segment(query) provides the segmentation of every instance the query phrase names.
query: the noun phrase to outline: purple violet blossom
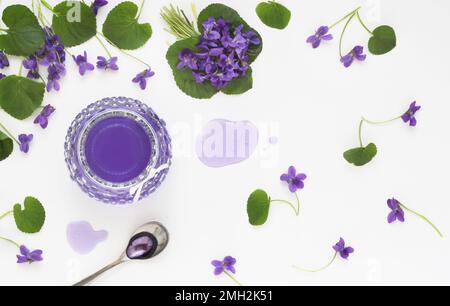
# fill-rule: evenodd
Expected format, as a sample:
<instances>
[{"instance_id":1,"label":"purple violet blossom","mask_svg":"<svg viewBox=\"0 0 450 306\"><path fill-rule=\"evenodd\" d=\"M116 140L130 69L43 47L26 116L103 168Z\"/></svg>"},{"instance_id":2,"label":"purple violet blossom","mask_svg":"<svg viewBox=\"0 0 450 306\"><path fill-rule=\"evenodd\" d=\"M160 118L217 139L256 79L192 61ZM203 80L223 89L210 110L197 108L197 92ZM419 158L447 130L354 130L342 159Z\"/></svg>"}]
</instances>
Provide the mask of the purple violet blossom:
<instances>
[{"instance_id":1,"label":"purple violet blossom","mask_svg":"<svg viewBox=\"0 0 450 306\"><path fill-rule=\"evenodd\" d=\"M19 249L20 251L20 255L17 255L17 263L19 264L28 263L39 262L43 261L43 257L42 256L43 252L42 250L38 250L30 251L26 246L22 245Z\"/></svg>"},{"instance_id":2,"label":"purple violet blossom","mask_svg":"<svg viewBox=\"0 0 450 306\"><path fill-rule=\"evenodd\" d=\"M96 67L99 69L106 70L111 70L115 71L119 70L119 68L117 64L118 60L118 57L112 57L108 59L102 56L98 56L97 59Z\"/></svg>"},{"instance_id":3,"label":"purple violet blossom","mask_svg":"<svg viewBox=\"0 0 450 306\"><path fill-rule=\"evenodd\" d=\"M153 77L155 74L156 73L152 71L151 68L149 68L140 73L134 78L133 78L132 82L137 83L138 83L141 89L144 90L146 89L147 83L147 79Z\"/></svg>"},{"instance_id":4,"label":"purple violet blossom","mask_svg":"<svg viewBox=\"0 0 450 306\"><path fill-rule=\"evenodd\" d=\"M79 67L79 72L81 76L85 76L83 75L88 71L92 71L95 69L94 65L88 62L87 53L88 52L84 51L83 55L73 56L73 59L78 67Z\"/></svg>"},{"instance_id":5,"label":"purple violet blossom","mask_svg":"<svg viewBox=\"0 0 450 306\"><path fill-rule=\"evenodd\" d=\"M417 121L415 117L416 112L420 110L421 108L421 106L416 105L416 101L415 101L410 104L409 108L401 117L404 122L407 123L409 122L409 125L413 127L417 125Z\"/></svg>"},{"instance_id":6,"label":"purple violet blossom","mask_svg":"<svg viewBox=\"0 0 450 306\"><path fill-rule=\"evenodd\" d=\"M403 222L405 221L405 215L404 211L401 206L399 201L394 198L387 200L387 204L391 211L388 216L388 223L390 224L398 220L398 221Z\"/></svg>"},{"instance_id":7,"label":"purple violet blossom","mask_svg":"<svg viewBox=\"0 0 450 306\"><path fill-rule=\"evenodd\" d=\"M355 46L349 53L341 58L341 63L347 68L351 66L355 59L359 61L365 61L367 55L363 54L364 50L364 47L362 46Z\"/></svg>"},{"instance_id":8,"label":"purple violet blossom","mask_svg":"<svg viewBox=\"0 0 450 306\"><path fill-rule=\"evenodd\" d=\"M236 272L234 265L236 264L236 259L230 256L226 256L222 261L218 260L214 260L210 263L214 266L214 275L219 275L227 271L231 272L231 273L235 274Z\"/></svg>"},{"instance_id":9,"label":"purple violet blossom","mask_svg":"<svg viewBox=\"0 0 450 306\"><path fill-rule=\"evenodd\" d=\"M8 59L6 55L3 51L0 51L0 69L4 69L5 67L9 67L10 64Z\"/></svg>"},{"instance_id":10,"label":"purple violet blossom","mask_svg":"<svg viewBox=\"0 0 450 306\"><path fill-rule=\"evenodd\" d=\"M91 5L91 7L95 15L97 15L100 8L107 5L108 3L108 1L104 0L95 0Z\"/></svg>"},{"instance_id":11,"label":"purple violet blossom","mask_svg":"<svg viewBox=\"0 0 450 306\"><path fill-rule=\"evenodd\" d=\"M190 49L185 49L180 52L179 57L180 62L178 63L177 68L177 69L181 69L187 67L192 70L198 70L197 59L194 54Z\"/></svg>"},{"instance_id":12,"label":"purple violet blossom","mask_svg":"<svg viewBox=\"0 0 450 306\"><path fill-rule=\"evenodd\" d=\"M339 242L335 245L334 244L333 248L336 252L340 254L340 256L344 259L348 259L349 255L353 253L354 253L354 249L351 247L346 247L345 242L343 238L340 238Z\"/></svg>"},{"instance_id":13,"label":"purple violet blossom","mask_svg":"<svg viewBox=\"0 0 450 306\"><path fill-rule=\"evenodd\" d=\"M39 67L37 58L34 56L32 56L28 58L24 60L23 60L22 64L25 69L28 69L27 77L31 79L38 79L40 76L39 71Z\"/></svg>"},{"instance_id":14,"label":"purple violet blossom","mask_svg":"<svg viewBox=\"0 0 450 306\"><path fill-rule=\"evenodd\" d=\"M20 145L20 151L22 151L24 153L28 153L29 151L29 145L33 139L33 134L20 134L18 137L18 138Z\"/></svg>"},{"instance_id":15,"label":"purple violet blossom","mask_svg":"<svg viewBox=\"0 0 450 306\"><path fill-rule=\"evenodd\" d=\"M304 182L303 182L307 177L305 174L301 173L297 174L296 168L293 166L289 167L289 168L287 173L281 175L280 180L288 183L289 185L289 190L293 193L297 192L297 190L305 188L304 187Z\"/></svg>"},{"instance_id":16,"label":"purple violet blossom","mask_svg":"<svg viewBox=\"0 0 450 306\"><path fill-rule=\"evenodd\" d=\"M48 119L55 110L55 108L49 104L45 106L37 117L35 118L34 123L37 124L39 124L44 130L48 125Z\"/></svg>"},{"instance_id":17,"label":"purple violet blossom","mask_svg":"<svg viewBox=\"0 0 450 306\"><path fill-rule=\"evenodd\" d=\"M333 39L333 35L332 34L328 34L329 30L329 27L327 26L322 26L318 28L315 34L308 37L307 42L308 44L309 42L314 49L319 47L322 41L322 40L327 41L329 41Z\"/></svg>"}]
</instances>

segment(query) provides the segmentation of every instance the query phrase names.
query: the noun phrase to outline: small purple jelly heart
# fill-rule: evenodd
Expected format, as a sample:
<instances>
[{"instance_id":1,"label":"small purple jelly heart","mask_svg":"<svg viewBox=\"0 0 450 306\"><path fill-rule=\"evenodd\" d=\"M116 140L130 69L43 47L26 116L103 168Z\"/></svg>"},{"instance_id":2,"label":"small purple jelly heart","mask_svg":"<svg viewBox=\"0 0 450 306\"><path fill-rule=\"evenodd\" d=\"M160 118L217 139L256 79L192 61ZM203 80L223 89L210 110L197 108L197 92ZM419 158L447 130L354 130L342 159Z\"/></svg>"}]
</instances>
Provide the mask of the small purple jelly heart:
<instances>
[{"instance_id":1,"label":"small purple jelly heart","mask_svg":"<svg viewBox=\"0 0 450 306\"><path fill-rule=\"evenodd\" d=\"M154 235L146 232L143 232L138 234L131 238L128 246L126 250L126 254L128 258L133 259L148 259L152 257L157 247L158 243Z\"/></svg>"},{"instance_id":2,"label":"small purple jelly heart","mask_svg":"<svg viewBox=\"0 0 450 306\"><path fill-rule=\"evenodd\" d=\"M104 230L95 231L89 222L83 221L79 222L75 222L68 224L66 233L68 242L74 251L80 254L84 255L88 254L93 251L98 244L106 240L108 236L108 232Z\"/></svg>"}]
</instances>

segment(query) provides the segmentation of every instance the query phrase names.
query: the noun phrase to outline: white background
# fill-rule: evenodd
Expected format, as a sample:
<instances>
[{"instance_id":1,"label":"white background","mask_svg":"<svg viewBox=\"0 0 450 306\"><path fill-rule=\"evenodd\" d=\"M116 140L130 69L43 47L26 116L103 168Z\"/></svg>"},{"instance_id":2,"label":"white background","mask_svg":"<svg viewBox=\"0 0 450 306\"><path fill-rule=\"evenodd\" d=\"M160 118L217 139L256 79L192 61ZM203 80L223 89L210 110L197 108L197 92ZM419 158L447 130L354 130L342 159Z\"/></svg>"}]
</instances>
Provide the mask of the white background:
<instances>
[{"instance_id":1,"label":"white background","mask_svg":"<svg viewBox=\"0 0 450 306\"><path fill-rule=\"evenodd\" d=\"M80 78L72 60L67 61L68 75L63 81L61 93L47 94L44 100L57 108L46 131L32 124L32 119L20 123L1 111L0 120L15 133L31 132L36 135L28 156L16 151L9 159L0 163L0 211L6 211L29 194L39 198L47 209L47 221L41 234L29 236L16 232L12 218L1 220L0 233L30 246L45 250L45 262L28 266L15 264L16 250L6 243L0 243L0 284L16 285L68 285L115 259L122 251L135 227L151 220L162 221L171 232L171 242L164 253L148 262L127 264L96 280L97 285L231 285L226 276L215 277L209 261L231 255L237 258L237 278L246 285L405 284L448 284L450 279L450 244L436 235L432 228L414 216L408 215L406 224L387 225L386 198L395 196L407 205L422 212L438 225L445 235L450 236L450 197L448 183L450 147L448 139L450 48L445 32L449 27L448 15L450 3L445 0L349 1L323 0L281 1L293 11L292 22L284 32L265 27L255 14L256 0L222 1L239 11L245 20L259 31L264 39L264 51L253 65L254 89L239 97L218 95L209 101L199 101L189 98L177 88L165 59L168 43L173 42L159 16L159 10L167 1L153 0L147 2L141 19L152 24L154 33L149 43L135 54L149 62L157 74L144 92L129 80L144 67L119 53L120 73L92 72ZM112 207L88 198L69 177L64 160L63 147L66 131L76 114L87 105L105 96L129 96L146 102L166 120L175 142L173 166L165 183L154 195L135 206ZM256 124L275 124L280 144L267 155L267 141L263 138L258 152L247 162L219 169L206 168L195 156L193 146L198 127L215 117L233 120L249 120ZM340 65L338 54L338 39L314 51L304 41L319 25L332 23L362 3L361 14L371 28L384 24L394 26L398 37L398 47L386 56L369 56L365 63L355 65L347 70ZM285 185L279 183L279 176L291 163L308 175L306 186L300 194L305 209L298 219L287 206L273 206L267 225L256 229L247 224L246 199L255 188L265 188L273 197L289 199L290 195ZM377 143L380 153L372 163L362 168L351 167L342 157L342 152L357 145L357 127L361 114L377 121L400 115L414 99L423 107L418 116L418 127L413 129L400 122L384 126L364 127L363 139ZM66 241L65 233L68 222L87 220L97 229L109 230L110 237L89 255L80 256L73 252ZM357 250L348 262L339 259L324 273L306 274L292 268L293 264L316 268L327 262L332 254L331 246L342 236ZM355 20L345 38L345 50L367 42L368 36ZM69 50L75 55L87 50L91 61L104 52L94 39L81 47ZM191 0L173 2L189 12ZM103 8L99 16L101 22L116 1L112 0L107 9ZM7 73L17 73L19 64L16 60ZM199 11L212 1L196 1ZM7 4L32 2L3 0L2 11ZM341 28L336 28L334 34L338 37Z\"/></svg>"}]
</instances>

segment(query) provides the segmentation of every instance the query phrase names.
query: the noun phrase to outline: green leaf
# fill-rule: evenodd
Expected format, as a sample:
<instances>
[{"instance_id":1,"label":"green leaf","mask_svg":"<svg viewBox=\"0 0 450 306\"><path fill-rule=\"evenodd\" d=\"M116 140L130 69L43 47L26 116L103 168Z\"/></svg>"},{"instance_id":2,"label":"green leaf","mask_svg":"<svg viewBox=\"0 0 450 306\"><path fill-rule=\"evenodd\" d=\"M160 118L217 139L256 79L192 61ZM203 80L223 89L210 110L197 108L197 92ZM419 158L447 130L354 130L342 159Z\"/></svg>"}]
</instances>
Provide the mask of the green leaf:
<instances>
[{"instance_id":1,"label":"green leaf","mask_svg":"<svg viewBox=\"0 0 450 306\"><path fill-rule=\"evenodd\" d=\"M20 204L16 204L13 209L14 217L16 224L17 228L21 231L25 233L36 233L40 231L44 225L46 216L44 208L40 202L36 198L30 197L26 197L24 203L24 208L22 211L22 207Z\"/></svg>"},{"instance_id":2,"label":"green leaf","mask_svg":"<svg viewBox=\"0 0 450 306\"><path fill-rule=\"evenodd\" d=\"M0 161L2 161L9 157L13 150L13 140L2 132L1 130L0 132Z\"/></svg>"},{"instance_id":3,"label":"green leaf","mask_svg":"<svg viewBox=\"0 0 450 306\"><path fill-rule=\"evenodd\" d=\"M202 24L207 21L209 17L213 17L217 19L221 17L230 22L235 27L242 25L244 26L243 31L254 31L261 41L261 44L257 46L254 45L250 46L248 54L250 59L249 64L256 60L256 59L263 49L263 45L262 38L257 31L249 26L234 9L222 4L212 4L202 10L198 17L198 23L197 25L200 32L204 33Z\"/></svg>"},{"instance_id":4,"label":"green leaf","mask_svg":"<svg viewBox=\"0 0 450 306\"><path fill-rule=\"evenodd\" d=\"M344 153L344 158L350 163L356 166L362 166L367 164L368 163L376 156L377 152L377 148L375 144L371 143L368 146L364 147L360 147L349 150Z\"/></svg>"},{"instance_id":5,"label":"green leaf","mask_svg":"<svg viewBox=\"0 0 450 306\"><path fill-rule=\"evenodd\" d=\"M373 35L370 39L368 45L369 50L372 54L377 55L382 55L388 53L396 47L396 35L394 30L391 26L384 25L377 28L373 31Z\"/></svg>"},{"instance_id":6,"label":"green leaf","mask_svg":"<svg viewBox=\"0 0 450 306\"><path fill-rule=\"evenodd\" d=\"M209 83L198 84L192 74L190 70L185 68L180 70L176 67L179 62L179 54L182 50L186 49L190 49L195 52L197 49L196 45L198 44L200 38L190 38L183 40L178 41L173 44L169 49L166 55L169 64L172 69L175 80L178 87L185 93L190 96L194 98L201 99L208 99L214 96L218 91Z\"/></svg>"},{"instance_id":7,"label":"green leaf","mask_svg":"<svg viewBox=\"0 0 450 306\"><path fill-rule=\"evenodd\" d=\"M256 12L258 16L264 24L270 27L281 30L286 28L289 24L291 17L291 11L281 4L277 3L273 1L269 1L267 2L263 2L258 5L256 9Z\"/></svg>"},{"instance_id":8,"label":"green leaf","mask_svg":"<svg viewBox=\"0 0 450 306\"><path fill-rule=\"evenodd\" d=\"M31 116L36 109L41 106L43 100L45 88L44 84L36 82L27 78L12 75L0 80L0 106L6 112L17 119L23 120Z\"/></svg>"},{"instance_id":9,"label":"green leaf","mask_svg":"<svg viewBox=\"0 0 450 306\"><path fill-rule=\"evenodd\" d=\"M92 38L97 34L97 30L96 17L90 7L84 3L79 1L64 1L53 8L54 13L52 23L52 27L56 35L59 35L61 40L66 47L72 47L80 45Z\"/></svg>"},{"instance_id":10,"label":"green leaf","mask_svg":"<svg viewBox=\"0 0 450 306\"><path fill-rule=\"evenodd\" d=\"M229 95L237 95L242 94L246 92L251 89L252 89L253 85L252 72L251 67L246 73L245 77L240 77L232 80L226 87L222 89L222 92Z\"/></svg>"},{"instance_id":11,"label":"green leaf","mask_svg":"<svg viewBox=\"0 0 450 306\"><path fill-rule=\"evenodd\" d=\"M141 47L149 40L152 35L152 29L150 23L140 24L138 22L138 13L139 9L137 5L132 2L122 2L110 11L103 26L103 34L120 49L131 50L137 49Z\"/></svg>"},{"instance_id":12,"label":"green leaf","mask_svg":"<svg viewBox=\"0 0 450 306\"><path fill-rule=\"evenodd\" d=\"M250 224L256 226L263 225L267 221L270 207L270 198L266 192L262 190L255 190L250 196L247 203L247 212Z\"/></svg>"},{"instance_id":13,"label":"green leaf","mask_svg":"<svg viewBox=\"0 0 450 306\"><path fill-rule=\"evenodd\" d=\"M8 28L5 35L0 35L0 50L4 50L8 54L18 56L23 56L25 57L35 53L43 46L45 40L45 36L43 31L39 24L37 19L30 9L23 5L13 5L6 8L3 12L3 16L2 18L4 23Z\"/></svg>"}]
</instances>

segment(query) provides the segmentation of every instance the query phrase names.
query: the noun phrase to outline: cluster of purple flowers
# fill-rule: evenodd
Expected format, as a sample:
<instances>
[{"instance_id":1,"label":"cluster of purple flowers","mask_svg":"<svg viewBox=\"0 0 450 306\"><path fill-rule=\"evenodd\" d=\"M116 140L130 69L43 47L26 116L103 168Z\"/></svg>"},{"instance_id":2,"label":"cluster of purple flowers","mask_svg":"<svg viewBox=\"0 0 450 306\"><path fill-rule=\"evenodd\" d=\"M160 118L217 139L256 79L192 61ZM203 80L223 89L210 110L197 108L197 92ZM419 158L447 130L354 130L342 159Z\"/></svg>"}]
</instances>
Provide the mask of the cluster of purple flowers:
<instances>
[{"instance_id":1,"label":"cluster of purple flowers","mask_svg":"<svg viewBox=\"0 0 450 306\"><path fill-rule=\"evenodd\" d=\"M236 78L245 76L249 68L249 57L248 55L250 46L256 46L261 44L261 40L254 31L243 32L243 25L235 27L229 22L221 18L216 19L211 17L203 23L203 34L197 47L199 51L195 53L189 49L185 49L180 52L179 57L180 61L176 68L180 69L187 68L191 70L197 83L202 83L209 81L214 88L221 89L227 86L229 82Z\"/></svg>"},{"instance_id":2,"label":"cluster of purple flowers","mask_svg":"<svg viewBox=\"0 0 450 306\"><path fill-rule=\"evenodd\" d=\"M47 80L47 91L55 90L59 92L60 88L59 80L66 74L65 64L66 56L65 47L62 43L59 36L54 34L53 30L48 27L44 27L45 37L45 44L38 52L23 61L23 65L28 71L27 77L33 79L37 79L41 77L39 70L39 65L46 67L48 75Z\"/></svg>"}]
</instances>

